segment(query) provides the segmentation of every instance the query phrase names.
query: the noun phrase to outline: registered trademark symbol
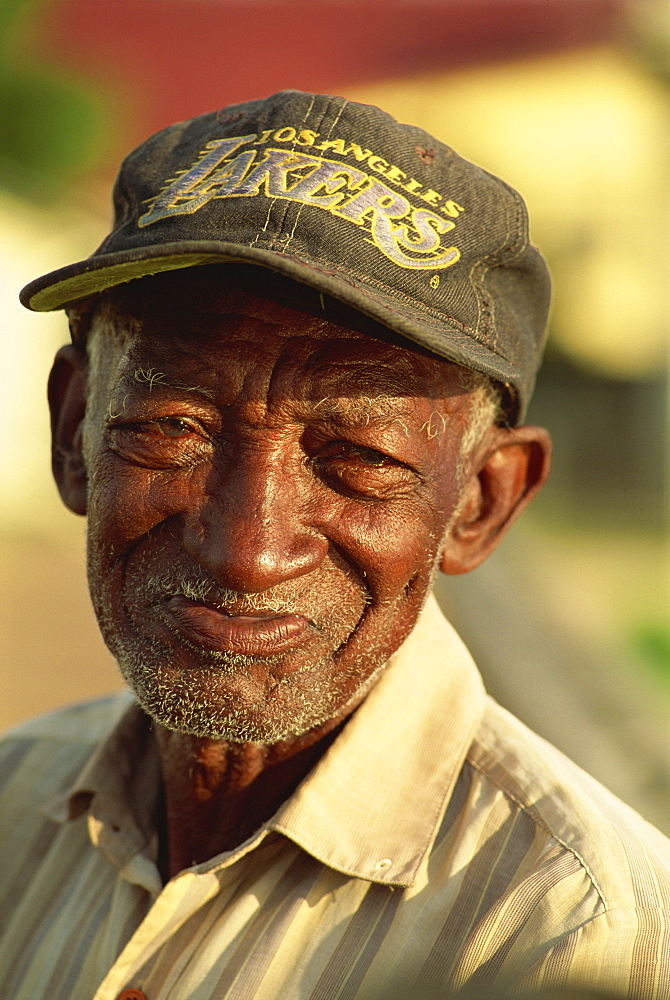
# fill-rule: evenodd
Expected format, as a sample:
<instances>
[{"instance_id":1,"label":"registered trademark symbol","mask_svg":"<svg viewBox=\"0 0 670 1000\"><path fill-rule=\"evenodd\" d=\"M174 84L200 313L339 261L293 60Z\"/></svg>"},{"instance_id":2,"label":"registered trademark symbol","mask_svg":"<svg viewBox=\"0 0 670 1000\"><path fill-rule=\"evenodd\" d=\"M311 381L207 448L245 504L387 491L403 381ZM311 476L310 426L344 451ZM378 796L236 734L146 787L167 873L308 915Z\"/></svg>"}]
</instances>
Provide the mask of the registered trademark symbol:
<instances>
[{"instance_id":1,"label":"registered trademark symbol","mask_svg":"<svg viewBox=\"0 0 670 1000\"><path fill-rule=\"evenodd\" d=\"M437 289L440 283L440 276L436 274L430 278L430 284L433 289Z\"/></svg>"}]
</instances>

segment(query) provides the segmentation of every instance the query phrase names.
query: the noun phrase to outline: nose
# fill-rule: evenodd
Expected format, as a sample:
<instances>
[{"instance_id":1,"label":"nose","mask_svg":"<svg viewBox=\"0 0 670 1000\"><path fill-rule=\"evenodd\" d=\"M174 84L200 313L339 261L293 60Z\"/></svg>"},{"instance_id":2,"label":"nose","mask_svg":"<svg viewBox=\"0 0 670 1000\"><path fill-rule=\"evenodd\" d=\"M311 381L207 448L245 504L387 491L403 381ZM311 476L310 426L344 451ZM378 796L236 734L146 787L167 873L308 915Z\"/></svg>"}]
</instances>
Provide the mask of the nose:
<instances>
[{"instance_id":1,"label":"nose","mask_svg":"<svg viewBox=\"0 0 670 1000\"><path fill-rule=\"evenodd\" d=\"M224 587L243 593L261 593L282 583L308 574L320 566L328 550L328 541L311 522L308 478L300 461L291 461L276 453L265 454L259 449L249 448L225 465L224 469L211 473L205 494L187 515L182 541L188 553Z\"/></svg>"}]
</instances>

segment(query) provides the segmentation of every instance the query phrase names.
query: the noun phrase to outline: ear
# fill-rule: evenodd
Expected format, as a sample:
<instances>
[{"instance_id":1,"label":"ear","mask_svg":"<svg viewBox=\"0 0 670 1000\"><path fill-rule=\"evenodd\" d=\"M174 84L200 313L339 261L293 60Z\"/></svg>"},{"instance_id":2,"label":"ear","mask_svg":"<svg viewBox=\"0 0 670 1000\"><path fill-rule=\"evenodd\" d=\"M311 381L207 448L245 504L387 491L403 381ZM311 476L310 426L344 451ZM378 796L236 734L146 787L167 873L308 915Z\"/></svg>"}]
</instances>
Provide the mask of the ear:
<instances>
[{"instance_id":1,"label":"ear","mask_svg":"<svg viewBox=\"0 0 670 1000\"><path fill-rule=\"evenodd\" d=\"M505 533L542 486L549 472L551 455L551 440L547 431L530 425L517 428L493 428L493 434L464 487L464 497L458 512L445 537L440 567L445 574L454 575L468 572L481 564L496 547Z\"/></svg>"},{"instance_id":2,"label":"ear","mask_svg":"<svg viewBox=\"0 0 670 1000\"><path fill-rule=\"evenodd\" d=\"M86 513L87 478L82 451L83 422L86 406L86 355L81 349L73 345L66 345L57 352L48 381L48 398L51 416L52 446L52 471L63 502L73 512L82 515Z\"/></svg>"}]
</instances>

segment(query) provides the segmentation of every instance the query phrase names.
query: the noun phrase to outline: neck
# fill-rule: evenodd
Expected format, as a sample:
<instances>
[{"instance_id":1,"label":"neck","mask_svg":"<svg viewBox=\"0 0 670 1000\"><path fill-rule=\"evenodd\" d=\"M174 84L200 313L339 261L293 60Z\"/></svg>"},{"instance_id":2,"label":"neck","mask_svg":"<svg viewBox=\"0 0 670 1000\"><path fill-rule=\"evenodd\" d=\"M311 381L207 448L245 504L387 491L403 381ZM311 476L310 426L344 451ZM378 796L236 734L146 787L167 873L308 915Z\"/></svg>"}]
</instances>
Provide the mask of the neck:
<instances>
[{"instance_id":1,"label":"neck","mask_svg":"<svg viewBox=\"0 0 670 1000\"><path fill-rule=\"evenodd\" d=\"M164 878L171 878L184 868L200 863L240 845L274 814L318 761L343 726L332 723L302 736L272 744L231 743L172 732L159 725L156 729L165 791L165 800L161 834L161 870Z\"/></svg>"}]
</instances>

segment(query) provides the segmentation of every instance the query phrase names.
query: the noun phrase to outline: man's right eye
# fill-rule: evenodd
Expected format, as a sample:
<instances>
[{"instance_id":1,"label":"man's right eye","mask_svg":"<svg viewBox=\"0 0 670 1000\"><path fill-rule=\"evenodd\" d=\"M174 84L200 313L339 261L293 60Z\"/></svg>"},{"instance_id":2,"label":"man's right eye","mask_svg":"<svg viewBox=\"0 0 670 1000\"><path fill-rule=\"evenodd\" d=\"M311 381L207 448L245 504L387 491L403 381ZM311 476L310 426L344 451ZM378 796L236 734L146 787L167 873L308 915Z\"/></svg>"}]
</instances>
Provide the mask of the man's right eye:
<instances>
[{"instance_id":1,"label":"man's right eye","mask_svg":"<svg viewBox=\"0 0 670 1000\"><path fill-rule=\"evenodd\" d=\"M193 428L182 418L162 418L132 425L139 433L156 434L160 437L168 437L172 438L183 437L193 432Z\"/></svg>"},{"instance_id":2,"label":"man's right eye","mask_svg":"<svg viewBox=\"0 0 670 1000\"><path fill-rule=\"evenodd\" d=\"M157 468L189 465L203 457L203 451L210 450L210 441L203 429L194 420L175 417L163 417L144 421L128 421L113 424L107 429L111 449L121 457L136 464Z\"/></svg>"}]
</instances>

